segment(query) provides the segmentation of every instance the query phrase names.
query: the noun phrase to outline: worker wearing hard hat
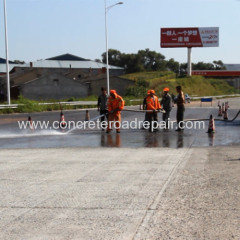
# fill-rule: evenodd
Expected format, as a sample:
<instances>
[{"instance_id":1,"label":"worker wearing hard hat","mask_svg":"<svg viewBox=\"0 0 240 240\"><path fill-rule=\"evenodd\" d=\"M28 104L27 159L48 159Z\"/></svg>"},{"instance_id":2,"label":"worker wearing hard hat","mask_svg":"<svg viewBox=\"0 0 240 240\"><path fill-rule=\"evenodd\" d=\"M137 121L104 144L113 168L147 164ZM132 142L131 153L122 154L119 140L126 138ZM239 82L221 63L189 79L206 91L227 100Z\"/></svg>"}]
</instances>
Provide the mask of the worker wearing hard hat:
<instances>
[{"instance_id":1,"label":"worker wearing hard hat","mask_svg":"<svg viewBox=\"0 0 240 240\"><path fill-rule=\"evenodd\" d=\"M157 113L157 111L161 109L161 106L159 102L158 98L155 94L155 91L150 89L149 94L146 99L147 109L148 110L152 110L152 112L147 112L147 119L150 123L150 126L149 131L156 130L156 122L158 122ZM154 120L155 123L153 127L152 125Z\"/></svg>"},{"instance_id":2,"label":"worker wearing hard hat","mask_svg":"<svg viewBox=\"0 0 240 240\"><path fill-rule=\"evenodd\" d=\"M169 122L170 112L172 108L172 99L170 94L169 93L169 88L164 88L163 91L164 92L161 102L160 102L162 107L165 111L162 116L162 120L164 121L166 125L166 129L170 128L169 127Z\"/></svg>"},{"instance_id":3,"label":"worker wearing hard hat","mask_svg":"<svg viewBox=\"0 0 240 240\"><path fill-rule=\"evenodd\" d=\"M121 96L119 96L116 92L116 90L111 90L110 93L110 95L108 99L108 124L107 133L109 133L112 129L112 125L115 120L116 133L120 133L121 112L122 111L124 107L124 101Z\"/></svg>"},{"instance_id":4,"label":"worker wearing hard hat","mask_svg":"<svg viewBox=\"0 0 240 240\"><path fill-rule=\"evenodd\" d=\"M176 115L178 127L176 130L177 131L179 131L184 130L183 125L184 114L185 108L184 103L185 105L185 97L183 92L181 86L177 86L176 89L178 93L177 98L177 115Z\"/></svg>"},{"instance_id":5,"label":"worker wearing hard hat","mask_svg":"<svg viewBox=\"0 0 240 240\"><path fill-rule=\"evenodd\" d=\"M147 96L144 98L143 103L143 110L146 110L147 108L147 101L146 100L147 98L150 94L150 90L147 91ZM144 123L148 121L147 115L147 111L145 114L145 116ZM145 129L143 126L142 129Z\"/></svg>"}]
</instances>

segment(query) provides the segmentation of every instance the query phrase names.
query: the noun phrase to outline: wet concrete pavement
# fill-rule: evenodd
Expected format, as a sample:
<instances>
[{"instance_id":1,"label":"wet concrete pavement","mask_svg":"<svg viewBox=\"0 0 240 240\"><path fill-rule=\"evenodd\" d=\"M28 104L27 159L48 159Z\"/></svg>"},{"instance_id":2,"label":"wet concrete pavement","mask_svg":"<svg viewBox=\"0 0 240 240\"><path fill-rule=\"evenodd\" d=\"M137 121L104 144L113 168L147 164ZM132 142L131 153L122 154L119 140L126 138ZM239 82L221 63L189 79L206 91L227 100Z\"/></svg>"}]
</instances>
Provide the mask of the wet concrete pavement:
<instances>
[{"instance_id":1,"label":"wet concrete pavement","mask_svg":"<svg viewBox=\"0 0 240 240\"><path fill-rule=\"evenodd\" d=\"M33 121L49 121L49 127L43 130L39 129L33 131L29 129L25 130L20 130L17 121L26 121L29 114L19 114L0 116L0 148L26 148L67 147L132 147L136 148L145 147L156 147L179 148L192 146L197 147L235 145L240 143L240 116L233 122L215 121L216 129L216 133L212 134L207 134L209 121L205 121L205 128L197 129L186 129L181 132L175 132L176 124L174 124L174 128L167 131L161 129L155 133L150 133L146 130L136 129L122 129L120 134L116 134L113 130L109 135L99 129L74 129L58 130L50 129L52 125L53 121L59 121L60 117L60 112L46 112L42 113L36 113L30 114ZM211 113L217 119L218 109L215 107L193 107L186 108L185 119L208 119ZM85 111L79 110L73 111L64 111L65 121L84 121L85 117ZM130 112L122 112L122 121L132 121L137 118L141 122L144 118L144 113ZM233 119L239 109L229 109L229 119ZM94 118L99 113L95 110L89 110L90 118ZM176 106L171 113L171 120L174 121L176 113ZM161 113L158 113L159 121L161 120ZM130 109L138 109L135 107L130 107Z\"/></svg>"}]
</instances>

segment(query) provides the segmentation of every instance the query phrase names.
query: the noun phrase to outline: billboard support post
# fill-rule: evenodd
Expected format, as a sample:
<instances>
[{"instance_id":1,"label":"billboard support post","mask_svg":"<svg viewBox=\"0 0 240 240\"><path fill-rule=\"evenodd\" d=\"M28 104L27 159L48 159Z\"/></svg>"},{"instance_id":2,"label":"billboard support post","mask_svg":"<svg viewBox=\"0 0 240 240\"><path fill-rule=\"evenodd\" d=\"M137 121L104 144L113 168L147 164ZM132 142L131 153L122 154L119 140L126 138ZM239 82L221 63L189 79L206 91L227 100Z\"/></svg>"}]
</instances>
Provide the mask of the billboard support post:
<instances>
[{"instance_id":1,"label":"billboard support post","mask_svg":"<svg viewBox=\"0 0 240 240\"><path fill-rule=\"evenodd\" d=\"M191 58L192 48L189 47L188 50L188 69L187 67L188 71L188 76L192 76L192 62Z\"/></svg>"}]
</instances>

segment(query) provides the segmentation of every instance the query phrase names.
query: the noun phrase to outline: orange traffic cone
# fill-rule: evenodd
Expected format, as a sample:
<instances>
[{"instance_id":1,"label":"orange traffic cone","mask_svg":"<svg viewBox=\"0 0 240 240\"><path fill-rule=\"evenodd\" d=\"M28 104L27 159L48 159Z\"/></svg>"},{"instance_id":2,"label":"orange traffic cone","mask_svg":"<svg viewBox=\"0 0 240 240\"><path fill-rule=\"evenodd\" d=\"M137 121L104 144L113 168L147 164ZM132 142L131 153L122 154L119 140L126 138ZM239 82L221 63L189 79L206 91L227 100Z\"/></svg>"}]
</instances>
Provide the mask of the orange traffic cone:
<instances>
[{"instance_id":1,"label":"orange traffic cone","mask_svg":"<svg viewBox=\"0 0 240 240\"><path fill-rule=\"evenodd\" d=\"M225 108L224 114L223 118L224 116L224 120L228 120L228 114L227 110L229 109Z\"/></svg>"},{"instance_id":2,"label":"orange traffic cone","mask_svg":"<svg viewBox=\"0 0 240 240\"><path fill-rule=\"evenodd\" d=\"M225 102L225 110L228 110L229 106L228 102Z\"/></svg>"},{"instance_id":3,"label":"orange traffic cone","mask_svg":"<svg viewBox=\"0 0 240 240\"><path fill-rule=\"evenodd\" d=\"M223 102L222 104L222 113L226 112L225 111L225 106Z\"/></svg>"},{"instance_id":4,"label":"orange traffic cone","mask_svg":"<svg viewBox=\"0 0 240 240\"><path fill-rule=\"evenodd\" d=\"M222 116L222 109L221 105L217 105L219 106L218 116Z\"/></svg>"},{"instance_id":5,"label":"orange traffic cone","mask_svg":"<svg viewBox=\"0 0 240 240\"><path fill-rule=\"evenodd\" d=\"M59 127L65 129L67 124L65 120L63 112L61 110L60 117Z\"/></svg>"},{"instance_id":6,"label":"orange traffic cone","mask_svg":"<svg viewBox=\"0 0 240 240\"><path fill-rule=\"evenodd\" d=\"M29 125L31 130L35 130L34 129L31 116L29 116L28 119Z\"/></svg>"},{"instance_id":7,"label":"orange traffic cone","mask_svg":"<svg viewBox=\"0 0 240 240\"><path fill-rule=\"evenodd\" d=\"M210 115L209 126L207 134L208 133L214 133L215 131L215 123L214 119L212 115Z\"/></svg>"},{"instance_id":8,"label":"orange traffic cone","mask_svg":"<svg viewBox=\"0 0 240 240\"><path fill-rule=\"evenodd\" d=\"M89 121L90 119L90 115L88 110L86 110L85 121Z\"/></svg>"}]
</instances>

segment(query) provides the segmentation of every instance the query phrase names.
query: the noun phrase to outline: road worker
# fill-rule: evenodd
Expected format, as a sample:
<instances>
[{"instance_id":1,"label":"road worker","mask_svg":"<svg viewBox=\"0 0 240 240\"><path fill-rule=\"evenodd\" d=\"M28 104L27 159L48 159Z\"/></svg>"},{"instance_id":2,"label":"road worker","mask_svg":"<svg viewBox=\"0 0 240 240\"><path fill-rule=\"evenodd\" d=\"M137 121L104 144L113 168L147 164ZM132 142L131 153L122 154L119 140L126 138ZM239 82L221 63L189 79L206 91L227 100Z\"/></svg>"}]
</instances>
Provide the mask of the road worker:
<instances>
[{"instance_id":1,"label":"road worker","mask_svg":"<svg viewBox=\"0 0 240 240\"><path fill-rule=\"evenodd\" d=\"M183 128L183 123L185 107L184 105L185 103L185 97L183 92L181 86L177 86L176 89L177 93L178 91L177 100L177 115L176 115L178 127L176 130L177 131L185 130Z\"/></svg>"},{"instance_id":2,"label":"road worker","mask_svg":"<svg viewBox=\"0 0 240 240\"><path fill-rule=\"evenodd\" d=\"M147 112L147 122L148 120L150 122L150 126L149 131L152 132L153 130L157 130L156 127L158 121L157 112L157 111L161 109L161 106L159 102L158 98L155 94L155 92L154 90L150 90L149 93L150 93L148 97L146 98L147 110L152 110L152 112ZM155 122L153 127L153 121Z\"/></svg>"},{"instance_id":3,"label":"road worker","mask_svg":"<svg viewBox=\"0 0 240 240\"><path fill-rule=\"evenodd\" d=\"M100 120L101 122L105 121L105 116L107 120L108 115L107 104L108 97L107 93L106 88L102 87L101 90L102 93L103 94L99 95L98 99L97 108L100 113L100 115L103 115L101 118ZM104 131L104 128L101 129ZM102 114L106 114L104 115Z\"/></svg>"},{"instance_id":4,"label":"road worker","mask_svg":"<svg viewBox=\"0 0 240 240\"><path fill-rule=\"evenodd\" d=\"M147 98L150 94L150 90L147 91L147 96L144 98L143 103L143 110L146 110L147 109L147 105L146 100Z\"/></svg>"},{"instance_id":5,"label":"road worker","mask_svg":"<svg viewBox=\"0 0 240 240\"><path fill-rule=\"evenodd\" d=\"M150 93L150 90L147 91L147 96L144 98L143 103L143 110L146 110L147 108L147 104L146 100ZM144 123L147 122L147 113L145 113L145 116ZM143 126L142 129L145 129Z\"/></svg>"},{"instance_id":6,"label":"road worker","mask_svg":"<svg viewBox=\"0 0 240 240\"><path fill-rule=\"evenodd\" d=\"M162 116L162 120L166 123L166 129L170 128L169 127L169 122L170 112L172 108L172 99L170 94L169 93L169 88L164 88L163 91L164 93L162 99L160 103L162 107L165 111Z\"/></svg>"},{"instance_id":7,"label":"road worker","mask_svg":"<svg viewBox=\"0 0 240 240\"><path fill-rule=\"evenodd\" d=\"M122 111L124 107L124 101L121 96L119 96L116 92L116 90L110 90L110 95L108 99L108 127L106 132L109 133L112 129L112 125L115 120L116 133L120 133L121 112Z\"/></svg>"}]
</instances>

